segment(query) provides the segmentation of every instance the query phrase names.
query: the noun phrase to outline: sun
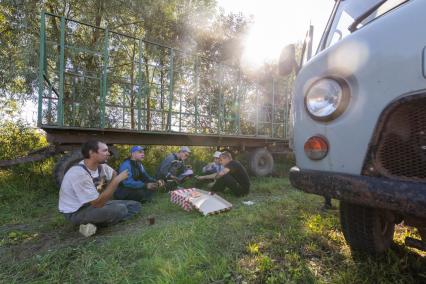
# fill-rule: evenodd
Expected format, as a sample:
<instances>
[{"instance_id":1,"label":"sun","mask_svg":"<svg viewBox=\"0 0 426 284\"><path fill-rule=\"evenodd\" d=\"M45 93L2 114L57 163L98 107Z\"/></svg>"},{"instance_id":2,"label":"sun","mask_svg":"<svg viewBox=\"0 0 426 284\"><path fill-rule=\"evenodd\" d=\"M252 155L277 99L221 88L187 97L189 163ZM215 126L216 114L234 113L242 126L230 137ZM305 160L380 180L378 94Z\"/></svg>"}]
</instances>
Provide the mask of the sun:
<instances>
[{"instance_id":1,"label":"sun","mask_svg":"<svg viewBox=\"0 0 426 284\"><path fill-rule=\"evenodd\" d=\"M260 25L255 25L249 32L243 44L242 64L247 67L250 67L255 69L261 67L265 62L272 63L278 59L280 51L284 44L282 39L275 37L272 31L268 31L267 27Z\"/></svg>"},{"instance_id":2,"label":"sun","mask_svg":"<svg viewBox=\"0 0 426 284\"><path fill-rule=\"evenodd\" d=\"M253 16L254 22L251 26L243 43L244 50L242 56L241 63L244 68L257 69L265 63L273 63L278 61L279 55L282 48L288 44L303 41L310 24L314 25L314 35L313 42L315 47L319 39L334 4L334 0L288 0L284 1L270 0L218 0L219 6L223 7L228 11L237 13L240 12L247 16Z\"/></svg>"}]
</instances>

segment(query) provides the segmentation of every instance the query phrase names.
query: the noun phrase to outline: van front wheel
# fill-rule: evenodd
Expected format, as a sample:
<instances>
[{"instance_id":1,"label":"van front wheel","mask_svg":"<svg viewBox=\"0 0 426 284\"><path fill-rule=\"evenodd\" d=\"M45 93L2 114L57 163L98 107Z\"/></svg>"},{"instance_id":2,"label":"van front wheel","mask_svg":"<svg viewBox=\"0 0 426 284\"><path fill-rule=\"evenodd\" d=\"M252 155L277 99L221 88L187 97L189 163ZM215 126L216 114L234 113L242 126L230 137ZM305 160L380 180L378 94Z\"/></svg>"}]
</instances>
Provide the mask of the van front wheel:
<instances>
[{"instance_id":1,"label":"van front wheel","mask_svg":"<svg viewBox=\"0 0 426 284\"><path fill-rule=\"evenodd\" d=\"M341 201L340 204L340 219L343 233L346 240L352 250L359 251L364 251L373 254L379 254L387 250L392 243L395 224L387 218L385 212L382 210Z\"/></svg>"}]
</instances>

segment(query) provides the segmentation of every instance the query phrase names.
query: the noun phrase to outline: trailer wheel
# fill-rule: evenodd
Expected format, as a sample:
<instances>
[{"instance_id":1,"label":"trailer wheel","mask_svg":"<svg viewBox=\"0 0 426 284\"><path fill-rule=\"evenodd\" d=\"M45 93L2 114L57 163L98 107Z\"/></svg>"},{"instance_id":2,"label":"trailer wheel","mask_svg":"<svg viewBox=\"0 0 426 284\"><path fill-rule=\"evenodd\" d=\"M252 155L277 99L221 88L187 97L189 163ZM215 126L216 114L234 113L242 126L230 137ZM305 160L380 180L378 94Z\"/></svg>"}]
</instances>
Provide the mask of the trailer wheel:
<instances>
[{"instance_id":1,"label":"trailer wheel","mask_svg":"<svg viewBox=\"0 0 426 284\"><path fill-rule=\"evenodd\" d=\"M383 210L358 205L341 201L340 204L340 220L344 236L351 249L355 251L364 251L373 254L378 254L382 253L388 249L392 243L395 224L386 217Z\"/></svg>"},{"instance_id":2,"label":"trailer wheel","mask_svg":"<svg viewBox=\"0 0 426 284\"><path fill-rule=\"evenodd\" d=\"M274 162L273 158L271 154L267 149L263 148L257 148L251 153L249 161L249 169L252 174L256 176L265 176L271 174L273 169L274 163Z\"/></svg>"},{"instance_id":3,"label":"trailer wheel","mask_svg":"<svg viewBox=\"0 0 426 284\"><path fill-rule=\"evenodd\" d=\"M83 158L82 154L80 150L74 150L64 155L56 164L54 168L54 175L55 181L58 187L60 187L64 176L68 169L83 159Z\"/></svg>"}]
</instances>

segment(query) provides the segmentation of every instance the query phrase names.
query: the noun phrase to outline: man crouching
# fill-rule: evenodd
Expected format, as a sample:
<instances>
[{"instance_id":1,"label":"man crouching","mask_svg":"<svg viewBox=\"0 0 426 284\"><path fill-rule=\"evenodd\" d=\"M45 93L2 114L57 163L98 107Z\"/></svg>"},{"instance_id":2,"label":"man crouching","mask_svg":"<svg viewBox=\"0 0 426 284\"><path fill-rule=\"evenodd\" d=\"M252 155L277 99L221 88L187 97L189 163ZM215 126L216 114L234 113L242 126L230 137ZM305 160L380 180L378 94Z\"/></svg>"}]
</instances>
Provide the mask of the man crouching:
<instances>
[{"instance_id":1,"label":"man crouching","mask_svg":"<svg viewBox=\"0 0 426 284\"><path fill-rule=\"evenodd\" d=\"M212 188L211 187L212 191L219 192L223 191L227 188L229 188L231 193L237 196L244 196L248 194L250 189L250 181L247 172L241 163L237 161L232 159L232 154L226 151L221 153L219 158L220 160L220 164L224 166L223 170L218 173L215 178L215 182L211 184Z\"/></svg>"},{"instance_id":2,"label":"man crouching","mask_svg":"<svg viewBox=\"0 0 426 284\"><path fill-rule=\"evenodd\" d=\"M101 141L92 140L83 144L81 149L84 160L69 169L64 176L59 193L59 211L64 214L66 219L75 224L81 225L89 223L104 226L114 224L128 219L141 210L141 203L136 201L126 200L110 200L120 182L128 177L127 170L118 175L111 167L105 164L110 154L107 145ZM108 182L104 191L100 189L100 184L104 180Z\"/></svg>"}]
</instances>

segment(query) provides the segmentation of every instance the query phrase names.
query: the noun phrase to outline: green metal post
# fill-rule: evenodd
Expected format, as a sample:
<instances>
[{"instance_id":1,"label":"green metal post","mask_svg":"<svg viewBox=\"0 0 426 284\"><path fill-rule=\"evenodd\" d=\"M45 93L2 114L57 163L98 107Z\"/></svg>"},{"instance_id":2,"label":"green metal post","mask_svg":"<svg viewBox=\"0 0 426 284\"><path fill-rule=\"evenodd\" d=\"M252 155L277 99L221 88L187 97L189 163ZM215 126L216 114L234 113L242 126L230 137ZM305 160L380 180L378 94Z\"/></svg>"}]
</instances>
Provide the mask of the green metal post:
<instances>
[{"instance_id":1,"label":"green metal post","mask_svg":"<svg viewBox=\"0 0 426 284\"><path fill-rule=\"evenodd\" d=\"M223 85L224 81L223 71L223 67L224 66L220 65L219 74L219 105L218 116L219 121L218 130L218 134L221 134L223 129L223 120L225 112L224 105Z\"/></svg>"},{"instance_id":2,"label":"green metal post","mask_svg":"<svg viewBox=\"0 0 426 284\"><path fill-rule=\"evenodd\" d=\"M76 96L76 79L74 76L72 83L72 98L71 103L72 101L71 107L72 115L71 122L71 126L75 126L76 116L75 98Z\"/></svg>"},{"instance_id":3,"label":"green metal post","mask_svg":"<svg viewBox=\"0 0 426 284\"><path fill-rule=\"evenodd\" d=\"M171 47L170 49L170 54L169 73L169 104L168 119L168 123L169 127L168 131L171 131L172 114L172 110L173 90L173 81L174 57L174 51Z\"/></svg>"},{"instance_id":4,"label":"green metal post","mask_svg":"<svg viewBox=\"0 0 426 284\"><path fill-rule=\"evenodd\" d=\"M271 136L273 139L274 135L274 120L275 102L275 81L273 77L272 79L272 102L271 119Z\"/></svg>"},{"instance_id":5,"label":"green metal post","mask_svg":"<svg viewBox=\"0 0 426 284\"><path fill-rule=\"evenodd\" d=\"M181 132L182 122L182 91L179 95L179 132Z\"/></svg>"},{"instance_id":6,"label":"green metal post","mask_svg":"<svg viewBox=\"0 0 426 284\"><path fill-rule=\"evenodd\" d=\"M64 122L64 107L63 103L64 93L64 85L65 53L65 17L61 16L60 29L60 56L59 61L60 59L59 81L59 91L57 118L58 124L59 126L63 126Z\"/></svg>"},{"instance_id":7,"label":"green metal post","mask_svg":"<svg viewBox=\"0 0 426 284\"><path fill-rule=\"evenodd\" d=\"M194 92L195 100L195 133L198 133L198 121L199 119L198 114L199 116L198 109L198 103L199 85L199 61L198 57L196 58L194 74L195 88Z\"/></svg>"},{"instance_id":8,"label":"green metal post","mask_svg":"<svg viewBox=\"0 0 426 284\"><path fill-rule=\"evenodd\" d=\"M52 108L52 98L51 100L52 94L52 88L53 88L51 84L49 87L49 96L48 100L47 115L48 121L47 119L47 124L50 125L52 120L51 114Z\"/></svg>"},{"instance_id":9,"label":"green metal post","mask_svg":"<svg viewBox=\"0 0 426 284\"><path fill-rule=\"evenodd\" d=\"M126 93L130 92L130 90L128 90L127 88L123 90L122 103L122 128L125 128L125 109L126 97ZM131 105L130 108L132 107ZM131 109L130 112L131 114Z\"/></svg>"},{"instance_id":10,"label":"green metal post","mask_svg":"<svg viewBox=\"0 0 426 284\"><path fill-rule=\"evenodd\" d=\"M260 108L259 103L259 91L257 87L256 88L256 123L255 121L256 125L256 136L258 136L259 126L259 106Z\"/></svg>"},{"instance_id":11,"label":"green metal post","mask_svg":"<svg viewBox=\"0 0 426 284\"><path fill-rule=\"evenodd\" d=\"M286 83L285 94L285 100L286 98L284 113L284 139L287 139L288 125L288 116L289 100L288 87Z\"/></svg>"},{"instance_id":12,"label":"green metal post","mask_svg":"<svg viewBox=\"0 0 426 284\"><path fill-rule=\"evenodd\" d=\"M100 128L104 128L105 126L105 103L107 95L107 79L108 75L109 53L109 32L107 27L105 30L104 46L103 57L103 65L102 84L100 102Z\"/></svg>"},{"instance_id":13,"label":"green metal post","mask_svg":"<svg viewBox=\"0 0 426 284\"><path fill-rule=\"evenodd\" d=\"M240 115L241 109L240 110L241 101L240 103L241 97L241 95L240 95L242 88L241 77L241 73L239 69L238 72L238 76L237 93L237 97L236 101L237 105L236 112L236 121L237 133L239 136L240 132Z\"/></svg>"},{"instance_id":14,"label":"green metal post","mask_svg":"<svg viewBox=\"0 0 426 284\"><path fill-rule=\"evenodd\" d=\"M142 55L143 57L142 50L142 41L143 40L139 39L139 53L138 64L139 82L139 86L137 94L137 98L138 120L138 131L141 131L141 115L142 117L141 111L142 113L141 106L141 100L143 84L142 67Z\"/></svg>"},{"instance_id":15,"label":"green metal post","mask_svg":"<svg viewBox=\"0 0 426 284\"><path fill-rule=\"evenodd\" d=\"M41 13L40 26L40 39L39 37L40 42L39 53L39 64L38 85L39 90L38 103L38 118L37 125L40 127L42 124L42 99L44 91L44 77L43 77L45 70L44 65L45 59L44 61L45 53L45 13L43 12Z\"/></svg>"}]
</instances>

